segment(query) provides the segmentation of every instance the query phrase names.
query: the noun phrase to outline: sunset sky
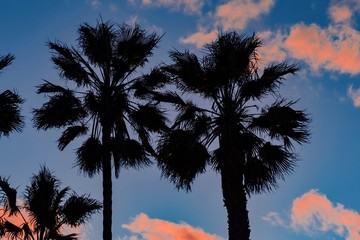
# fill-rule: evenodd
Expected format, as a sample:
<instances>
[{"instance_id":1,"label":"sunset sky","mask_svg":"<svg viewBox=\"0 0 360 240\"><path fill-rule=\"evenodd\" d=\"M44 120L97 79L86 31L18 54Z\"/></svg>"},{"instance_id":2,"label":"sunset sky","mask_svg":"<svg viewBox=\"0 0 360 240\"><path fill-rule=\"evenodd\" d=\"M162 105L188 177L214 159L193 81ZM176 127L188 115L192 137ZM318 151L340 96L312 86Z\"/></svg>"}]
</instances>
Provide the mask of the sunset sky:
<instances>
[{"instance_id":1,"label":"sunset sky","mask_svg":"<svg viewBox=\"0 0 360 240\"><path fill-rule=\"evenodd\" d=\"M311 116L311 144L298 147L297 152L300 160L294 174L288 176L274 192L251 196L248 203L252 240L311 240L315 239L336 240L360 240L360 35L360 0L309 0L305 1L285 0L80 0L46 0L28 1L0 0L0 56L11 52L17 58L0 76L0 90L15 89L26 101L21 109L27 121L23 133L0 138L1 176L10 177L10 182L22 192L33 173L37 173L43 163L47 165L62 182L64 186L69 186L80 194L88 193L95 198L102 200L101 176L91 179L83 177L74 166L74 152L80 142L76 142L62 152L58 151L56 141L61 132L54 130L45 132L35 130L31 125L31 109L40 107L45 100L42 96L35 94L35 87L45 79L62 85L56 70L50 60L50 51L46 45L47 41L59 40L69 45L76 45L77 29L81 23L95 24L98 19L131 24L137 23L145 30L164 35L149 64L138 73L146 73L152 66L169 61L168 52L172 49L182 50L187 49L200 55L202 45L215 39L218 31L235 30L244 35L257 34L262 38L264 45L258 50L263 67L273 61L285 61L299 64L302 69L297 76L289 78L281 89L283 96L298 100L297 108L306 110ZM113 186L113 237L117 240L157 240L161 239L180 240L189 239L222 240L227 238L226 210L223 206L219 175L210 170L196 180L191 193L178 192L170 182L161 179L161 174L155 165L139 171L123 170ZM102 225L102 215L98 214L83 228L79 229L83 239L96 240L101 239Z\"/></svg>"}]
</instances>

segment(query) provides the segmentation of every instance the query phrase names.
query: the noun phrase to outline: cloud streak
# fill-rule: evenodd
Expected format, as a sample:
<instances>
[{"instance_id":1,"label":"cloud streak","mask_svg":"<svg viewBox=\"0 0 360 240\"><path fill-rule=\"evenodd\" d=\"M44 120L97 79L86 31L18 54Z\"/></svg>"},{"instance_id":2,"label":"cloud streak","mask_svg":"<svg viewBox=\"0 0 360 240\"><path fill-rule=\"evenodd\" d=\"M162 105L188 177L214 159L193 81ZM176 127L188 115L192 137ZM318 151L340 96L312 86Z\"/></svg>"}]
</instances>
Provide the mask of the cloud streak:
<instances>
[{"instance_id":1,"label":"cloud streak","mask_svg":"<svg viewBox=\"0 0 360 240\"><path fill-rule=\"evenodd\" d=\"M142 213L134 218L131 223L127 224L123 224L122 227L128 230L141 236L141 238L139 238L135 235L127 237L119 238L122 240L141 240L139 239L153 240L165 239L170 240L225 240L218 236L204 232L201 228L195 228L185 223L178 224L159 219L153 219L149 218L146 214Z\"/></svg>"},{"instance_id":2,"label":"cloud streak","mask_svg":"<svg viewBox=\"0 0 360 240\"><path fill-rule=\"evenodd\" d=\"M129 0L127 1L131 4L135 4L139 1L142 6L155 7L166 7L176 11L181 11L181 10L186 14L191 14L189 15L196 14L200 14L205 2L204 0L137 0Z\"/></svg>"},{"instance_id":3,"label":"cloud streak","mask_svg":"<svg viewBox=\"0 0 360 240\"><path fill-rule=\"evenodd\" d=\"M300 22L293 25L288 30L266 31L260 34L263 38L265 45L259 52L264 63L275 61L282 61L290 58L307 63L314 72L325 70L354 75L360 73L360 33L353 25L351 19L354 14L360 11L360 1L345 1L341 4L331 4L328 9L329 19L330 20L328 26L321 26L315 23L307 24ZM269 13L274 4L273 0L250 1L250 0L232 0L218 6L215 12L210 14L215 19L212 27L199 26L197 32L179 40L184 44L193 44L199 47L216 39L216 29L231 30L242 30L246 28L250 20L257 19L262 15Z\"/></svg>"},{"instance_id":4,"label":"cloud streak","mask_svg":"<svg viewBox=\"0 0 360 240\"><path fill-rule=\"evenodd\" d=\"M343 237L347 240L360 240L360 214L353 210L345 208L342 204L336 203L332 203L325 195L320 193L316 190L311 190L293 201L290 219L290 224L287 225L285 220L277 212L270 212L267 216L263 216L263 220L275 225L289 228L295 231L301 231L311 236L315 234L328 233L332 233L341 237Z\"/></svg>"}]
</instances>

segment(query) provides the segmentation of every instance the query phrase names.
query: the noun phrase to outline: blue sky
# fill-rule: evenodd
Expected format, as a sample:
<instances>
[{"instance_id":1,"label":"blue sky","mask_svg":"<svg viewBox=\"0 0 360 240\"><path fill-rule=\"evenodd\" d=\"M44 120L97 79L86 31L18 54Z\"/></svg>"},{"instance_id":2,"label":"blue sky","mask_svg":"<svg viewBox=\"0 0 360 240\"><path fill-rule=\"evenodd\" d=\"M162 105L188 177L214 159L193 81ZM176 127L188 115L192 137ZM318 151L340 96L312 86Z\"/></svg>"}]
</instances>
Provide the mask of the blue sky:
<instances>
[{"instance_id":1,"label":"blue sky","mask_svg":"<svg viewBox=\"0 0 360 240\"><path fill-rule=\"evenodd\" d=\"M299 63L302 69L298 76L289 78L281 90L284 96L299 100L297 108L306 109L312 118L311 129L312 135L310 144L297 148L300 160L294 174L288 176L275 192L250 197L248 204L253 240L322 239L360 240L360 204L359 172L360 166L360 123L360 81L360 28L359 24L360 0L331 1L241 0L216 1L212 0L60 0L19 1L1 0L0 5L0 56L11 52L17 58L0 76L0 90L15 89L27 100L22 109L26 119L26 127L22 134L13 134L8 138L0 138L1 176L10 176L10 181L22 192L30 176L38 171L41 164L46 164L64 183L79 193L89 193L94 197L101 200L101 177L89 179L77 174L77 169L73 167L77 142L61 153L57 148L58 131L37 131L31 125L31 109L39 106L46 100L35 93L35 87L44 79L60 83L57 73L50 61L50 52L45 43L49 40L59 40L70 45L76 45L77 27L84 22L95 24L98 18L131 24L137 22L144 29L164 35L149 64L139 72L146 73L152 66L169 60L168 53L173 48L190 50L201 55L201 45L214 39L218 30L235 30L243 34L257 33L263 38L264 46L258 50L264 65L272 61L287 61L291 63ZM177 234L181 231L188 231L195 236L204 236L201 231L208 233L208 239L225 239L227 235L226 214L221 195L219 175L210 171L196 180L191 193L178 192L169 182L160 179L161 174L155 166L140 171L123 170L114 182L113 235L118 240L153 239L160 234ZM97 214L84 229L80 229L85 239L101 239L101 214Z\"/></svg>"}]
</instances>

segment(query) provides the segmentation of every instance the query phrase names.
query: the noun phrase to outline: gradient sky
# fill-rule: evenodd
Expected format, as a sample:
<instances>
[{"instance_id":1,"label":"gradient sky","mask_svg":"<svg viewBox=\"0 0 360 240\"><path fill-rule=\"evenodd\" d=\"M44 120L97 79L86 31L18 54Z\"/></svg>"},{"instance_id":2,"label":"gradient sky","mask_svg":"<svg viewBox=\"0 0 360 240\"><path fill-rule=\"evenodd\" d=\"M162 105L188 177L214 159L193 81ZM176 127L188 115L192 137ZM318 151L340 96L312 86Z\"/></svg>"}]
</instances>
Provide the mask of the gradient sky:
<instances>
[{"instance_id":1,"label":"gradient sky","mask_svg":"<svg viewBox=\"0 0 360 240\"><path fill-rule=\"evenodd\" d=\"M101 177L89 179L79 175L74 165L74 151L80 143L74 143L61 153L57 148L56 141L59 136L59 131L38 131L31 127L31 109L40 106L46 99L35 94L35 87L44 79L60 83L57 73L50 61L50 52L45 43L49 40L59 40L70 45L75 43L77 27L83 22L95 24L97 19L112 20L116 22L139 23L141 27L164 35L149 64L139 72L146 73L150 67L169 60L167 54L173 47L181 50L188 49L201 55L201 45L214 39L218 30L236 30L243 34L257 33L263 38L264 46L259 49L262 65L274 61L287 61L291 63L299 63L302 69L298 76L289 78L282 88L282 94L295 100L299 99L298 108L307 110L312 119L311 128L312 135L310 144L297 148L300 161L295 173L287 177L275 192L252 196L249 200L251 235L252 240L301 240L306 239L345 240L360 240L360 158L360 81L359 77L360 69L360 0L329 1L323 0L296 1L292 0L122 0L46 0L28 1L0 0L0 56L11 52L17 58L0 76L0 90L15 89L27 100L22 109L26 119L26 127L22 134L13 134L8 138L0 138L1 176L10 176L10 181L21 193L32 174L37 172L41 164L46 164L65 185L69 185L80 194L87 193L101 201ZM115 240L156 240L160 239L181 240L191 239L218 240L227 238L226 212L222 200L219 175L210 171L197 179L191 193L178 192L173 185L161 178L161 174L155 166L140 171L123 170L113 186L113 235ZM101 238L101 214L97 214L86 227L79 230L84 239L96 240Z\"/></svg>"}]
</instances>

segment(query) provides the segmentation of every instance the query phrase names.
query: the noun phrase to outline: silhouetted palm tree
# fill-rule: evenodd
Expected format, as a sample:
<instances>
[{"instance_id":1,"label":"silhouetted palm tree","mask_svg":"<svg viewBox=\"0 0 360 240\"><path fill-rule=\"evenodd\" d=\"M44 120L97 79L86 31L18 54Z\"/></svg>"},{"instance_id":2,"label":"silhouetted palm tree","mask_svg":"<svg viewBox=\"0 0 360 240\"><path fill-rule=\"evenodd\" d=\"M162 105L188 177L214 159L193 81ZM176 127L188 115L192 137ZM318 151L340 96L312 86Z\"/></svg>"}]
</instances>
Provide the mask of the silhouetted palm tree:
<instances>
[{"instance_id":1,"label":"silhouetted palm tree","mask_svg":"<svg viewBox=\"0 0 360 240\"><path fill-rule=\"evenodd\" d=\"M38 129L65 128L58 142L58 146L62 151L72 140L89 132L91 133L77 150L76 164L82 171L90 177L102 171L103 181L103 240L112 240L111 226L112 222L112 167L114 167L117 178L121 167L140 167L150 165L149 154L155 154L149 142L149 133L166 129L165 123L166 119L156 102L144 101L151 95L155 94L156 89L162 86L166 79L162 77L158 69L154 69L150 74L136 76L136 70L144 66L160 39L155 33L149 34L137 26L133 27L126 25L116 25L110 22L100 22L94 27L83 23L78 30L79 38L77 39L79 47L70 47L59 42L49 42L50 49L54 51L52 60L60 72L61 77L74 83L71 88L59 86L47 81L38 87L38 93L43 93L51 97L40 109L34 109L34 119L35 125Z\"/></svg>"},{"instance_id":2,"label":"silhouetted palm tree","mask_svg":"<svg viewBox=\"0 0 360 240\"><path fill-rule=\"evenodd\" d=\"M40 240L68 240L77 239L77 234L74 233L65 235L61 233L63 227L68 226L73 227L77 227L85 223L92 215L101 209L101 205L97 200L90 198L86 195L79 196L75 193L70 193L70 187L60 188L60 181L46 167L42 167L38 174L32 176L30 184L26 188L24 196L24 201L19 207L17 204L17 190L9 186L8 179L0 178L0 187L2 196L1 201L4 207L2 216L0 216L0 237L6 237L9 239ZM20 224L11 221L11 216L16 216L24 222Z\"/></svg>"},{"instance_id":3,"label":"silhouetted palm tree","mask_svg":"<svg viewBox=\"0 0 360 240\"><path fill-rule=\"evenodd\" d=\"M20 114L20 106L23 101L17 93L13 91L6 90L0 94L0 135L8 136L12 131L20 132L22 129L24 123L23 118ZM4 56L0 56L0 72L6 67L11 64L14 59L14 55L8 54Z\"/></svg>"},{"instance_id":4,"label":"silhouetted palm tree","mask_svg":"<svg viewBox=\"0 0 360 240\"><path fill-rule=\"evenodd\" d=\"M284 63L275 63L265 68L261 74L258 65L257 49L261 46L261 42L257 36L244 37L235 32L221 33L215 41L205 46L203 57L199 59L196 55L189 52L172 51L170 55L173 63L164 67L172 82L181 90L191 96L197 95L201 97L198 101L190 100L179 102L177 106L178 114L174 122L172 129L161 137L158 147L159 159L159 166L162 170L163 175L175 183L177 188L191 190L191 184L198 174L205 172L207 164L212 165L214 169L220 173L224 203L228 214L228 232L230 240L245 240L250 238L250 230L247 207L247 195L269 191L276 187L278 179L282 179L289 173L293 171L296 161L293 144L295 142L301 144L306 143L309 137L308 126L309 120L304 111L291 108L295 102L286 100L280 96L278 89L288 74L295 74L298 70L297 66ZM270 105L263 104L272 101Z\"/></svg>"}]
</instances>

